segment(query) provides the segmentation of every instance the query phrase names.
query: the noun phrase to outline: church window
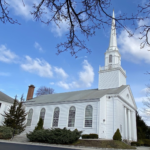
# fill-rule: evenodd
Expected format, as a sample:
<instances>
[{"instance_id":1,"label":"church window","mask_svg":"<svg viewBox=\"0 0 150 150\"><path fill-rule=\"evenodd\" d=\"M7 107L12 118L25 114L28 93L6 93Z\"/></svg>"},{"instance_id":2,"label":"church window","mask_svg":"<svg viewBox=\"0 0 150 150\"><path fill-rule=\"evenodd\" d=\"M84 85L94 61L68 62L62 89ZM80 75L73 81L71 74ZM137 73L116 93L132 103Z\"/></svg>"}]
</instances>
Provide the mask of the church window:
<instances>
[{"instance_id":1,"label":"church window","mask_svg":"<svg viewBox=\"0 0 150 150\"><path fill-rule=\"evenodd\" d=\"M75 111L76 111L74 106L72 106L69 111L69 116L68 123L68 127L74 127L75 121Z\"/></svg>"},{"instance_id":2,"label":"church window","mask_svg":"<svg viewBox=\"0 0 150 150\"><path fill-rule=\"evenodd\" d=\"M55 127L58 127L59 115L59 113L60 111L58 107L56 107L54 111L53 120L53 125L51 126Z\"/></svg>"},{"instance_id":3,"label":"church window","mask_svg":"<svg viewBox=\"0 0 150 150\"><path fill-rule=\"evenodd\" d=\"M93 109L91 105L88 105L85 110L85 127L92 127L92 117Z\"/></svg>"},{"instance_id":4,"label":"church window","mask_svg":"<svg viewBox=\"0 0 150 150\"><path fill-rule=\"evenodd\" d=\"M112 63L112 55L109 55L109 63Z\"/></svg>"},{"instance_id":5,"label":"church window","mask_svg":"<svg viewBox=\"0 0 150 150\"><path fill-rule=\"evenodd\" d=\"M31 126L32 117L33 113L33 109L30 109L28 113L27 125L26 123L27 126Z\"/></svg>"},{"instance_id":6,"label":"church window","mask_svg":"<svg viewBox=\"0 0 150 150\"><path fill-rule=\"evenodd\" d=\"M40 117L43 121L44 123L45 112L45 108L42 108L40 113Z\"/></svg>"}]
</instances>

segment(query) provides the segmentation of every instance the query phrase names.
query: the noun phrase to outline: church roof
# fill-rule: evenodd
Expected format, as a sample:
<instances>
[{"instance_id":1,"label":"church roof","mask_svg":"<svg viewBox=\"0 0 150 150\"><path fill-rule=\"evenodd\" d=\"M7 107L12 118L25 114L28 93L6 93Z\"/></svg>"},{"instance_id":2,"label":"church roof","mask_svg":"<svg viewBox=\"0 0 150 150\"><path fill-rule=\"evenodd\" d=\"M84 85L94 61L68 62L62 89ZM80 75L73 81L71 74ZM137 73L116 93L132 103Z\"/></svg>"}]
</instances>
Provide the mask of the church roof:
<instances>
[{"instance_id":1,"label":"church roof","mask_svg":"<svg viewBox=\"0 0 150 150\"><path fill-rule=\"evenodd\" d=\"M80 100L84 100L97 99L103 97L104 95L111 94L118 94L128 86L129 85L122 85L121 87L109 89L105 89L101 90L95 89L85 90L69 92L63 93L59 93L44 95L38 97L32 98L34 99L28 100L24 103L26 104L32 104L49 103L66 102L76 101Z\"/></svg>"},{"instance_id":2,"label":"church roof","mask_svg":"<svg viewBox=\"0 0 150 150\"><path fill-rule=\"evenodd\" d=\"M9 103L13 103L14 102L13 98L12 98L0 91L0 101L8 102Z\"/></svg>"}]
</instances>

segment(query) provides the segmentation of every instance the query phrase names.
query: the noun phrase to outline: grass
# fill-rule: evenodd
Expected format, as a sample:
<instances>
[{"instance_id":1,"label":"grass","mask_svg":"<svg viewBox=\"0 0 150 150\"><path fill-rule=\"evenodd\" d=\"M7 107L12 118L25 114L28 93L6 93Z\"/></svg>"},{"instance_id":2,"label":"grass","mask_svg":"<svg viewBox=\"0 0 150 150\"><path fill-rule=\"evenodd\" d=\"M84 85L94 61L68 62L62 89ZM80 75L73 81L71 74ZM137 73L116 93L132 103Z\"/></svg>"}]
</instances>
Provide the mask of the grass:
<instances>
[{"instance_id":1,"label":"grass","mask_svg":"<svg viewBox=\"0 0 150 150\"><path fill-rule=\"evenodd\" d=\"M107 140L108 141L102 140L78 140L78 141L72 144L72 145L77 146L93 147L100 148L111 148L126 149L135 149L137 148L128 145L124 143L119 141Z\"/></svg>"}]
</instances>

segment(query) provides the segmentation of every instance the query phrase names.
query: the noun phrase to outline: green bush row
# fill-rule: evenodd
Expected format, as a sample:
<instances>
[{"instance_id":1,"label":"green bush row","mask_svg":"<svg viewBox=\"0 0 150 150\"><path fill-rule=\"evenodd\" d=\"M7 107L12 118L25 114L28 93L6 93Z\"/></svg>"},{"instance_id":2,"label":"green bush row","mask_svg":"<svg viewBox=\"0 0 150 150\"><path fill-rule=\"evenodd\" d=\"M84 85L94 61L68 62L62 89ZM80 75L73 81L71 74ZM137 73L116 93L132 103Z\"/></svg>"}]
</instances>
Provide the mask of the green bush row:
<instances>
[{"instance_id":1,"label":"green bush row","mask_svg":"<svg viewBox=\"0 0 150 150\"><path fill-rule=\"evenodd\" d=\"M137 142L131 142L131 146L150 146L150 139L142 139L144 140L140 140Z\"/></svg>"},{"instance_id":2,"label":"green bush row","mask_svg":"<svg viewBox=\"0 0 150 150\"><path fill-rule=\"evenodd\" d=\"M0 139L8 139L12 138L13 134L13 129L9 127L4 126L0 126Z\"/></svg>"},{"instance_id":3,"label":"green bush row","mask_svg":"<svg viewBox=\"0 0 150 150\"><path fill-rule=\"evenodd\" d=\"M83 134L82 137L82 139L98 139L98 135L96 134Z\"/></svg>"},{"instance_id":4,"label":"green bush row","mask_svg":"<svg viewBox=\"0 0 150 150\"><path fill-rule=\"evenodd\" d=\"M53 129L48 129L36 130L27 134L27 136L31 142L41 142L53 144L70 144L77 141L81 136L82 132L83 131L79 131L76 129L72 131L65 128L62 129L58 128L53 128L55 129L51 128Z\"/></svg>"}]
</instances>

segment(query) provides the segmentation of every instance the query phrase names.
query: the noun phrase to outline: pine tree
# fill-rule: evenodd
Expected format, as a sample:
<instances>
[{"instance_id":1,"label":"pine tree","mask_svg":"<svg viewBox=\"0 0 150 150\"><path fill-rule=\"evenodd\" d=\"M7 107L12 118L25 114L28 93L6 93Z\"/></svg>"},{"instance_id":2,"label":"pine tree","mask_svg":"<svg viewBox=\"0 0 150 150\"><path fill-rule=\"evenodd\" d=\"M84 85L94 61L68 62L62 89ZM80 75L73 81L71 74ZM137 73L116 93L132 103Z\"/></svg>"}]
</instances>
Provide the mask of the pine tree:
<instances>
[{"instance_id":1,"label":"pine tree","mask_svg":"<svg viewBox=\"0 0 150 150\"><path fill-rule=\"evenodd\" d=\"M3 125L9 127L13 128L15 131L16 133L16 131L20 133L25 130L26 125L25 124L26 117L27 113L25 113L25 107L23 105L23 100L24 102L23 96L22 94L21 101L19 101L21 102L17 101L17 97L15 97L13 105L12 105L8 111L7 113L5 110L3 117L4 115L4 120Z\"/></svg>"},{"instance_id":2,"label":"pine tree","mask_svg":"<svg viewBox=\"0 0 150 150\"><path fill-rule=\"evenodd\" d=\"M38 122L36 127L35 127L34 131L38 130L42 130L43 128L43 119L41 118L39 118L39 122Z\"/></svg>"}]
</instances>

